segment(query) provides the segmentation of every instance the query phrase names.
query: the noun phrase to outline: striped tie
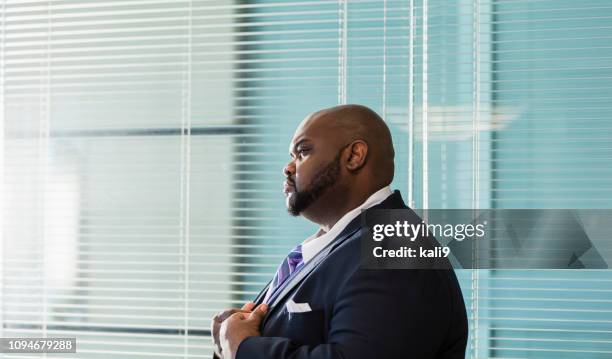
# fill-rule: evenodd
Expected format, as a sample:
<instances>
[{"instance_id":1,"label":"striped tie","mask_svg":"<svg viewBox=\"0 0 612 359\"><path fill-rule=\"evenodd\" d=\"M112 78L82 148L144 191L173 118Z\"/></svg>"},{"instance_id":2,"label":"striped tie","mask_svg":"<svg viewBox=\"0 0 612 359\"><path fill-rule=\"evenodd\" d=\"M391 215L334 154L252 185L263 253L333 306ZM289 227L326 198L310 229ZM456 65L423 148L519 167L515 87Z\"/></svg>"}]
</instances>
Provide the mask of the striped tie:
<instances>
[{"instance_id":1,"label":"striped tie","mask_svg":"<svg viewBox=\"0 0 612 359\"><path fill-rule=\"evenodd\" d=\"M276 273L271 283L263 303L268 303L269 298L275 293L277 289L281 287L284 282L298 269L304 264L302 256L302 247L303 246L299 245L293 249L283 261L278 268Z\"/></svg>"}]
</instances>

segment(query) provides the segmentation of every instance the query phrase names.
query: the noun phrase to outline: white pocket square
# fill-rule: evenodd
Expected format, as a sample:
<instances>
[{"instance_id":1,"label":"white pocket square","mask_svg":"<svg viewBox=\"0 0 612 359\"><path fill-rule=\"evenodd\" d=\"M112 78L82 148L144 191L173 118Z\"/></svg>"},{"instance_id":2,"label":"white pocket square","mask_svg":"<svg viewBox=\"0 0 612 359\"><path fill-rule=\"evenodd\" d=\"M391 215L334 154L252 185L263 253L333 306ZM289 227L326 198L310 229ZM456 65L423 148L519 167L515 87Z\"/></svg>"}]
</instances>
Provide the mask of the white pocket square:
<instances>
[{"instance_id":1,"label":"white pocket square","mask_svg":"<svg viewBox=\"0 0 612 359\"><path fill-rule=\"evenodd\" d=\"M308 312L312 311L312 310L308 303L296 303L291 299L289 299L286 303L286 307L288 312L291 313L301 313Z\"/></svg>"}]
</instances>

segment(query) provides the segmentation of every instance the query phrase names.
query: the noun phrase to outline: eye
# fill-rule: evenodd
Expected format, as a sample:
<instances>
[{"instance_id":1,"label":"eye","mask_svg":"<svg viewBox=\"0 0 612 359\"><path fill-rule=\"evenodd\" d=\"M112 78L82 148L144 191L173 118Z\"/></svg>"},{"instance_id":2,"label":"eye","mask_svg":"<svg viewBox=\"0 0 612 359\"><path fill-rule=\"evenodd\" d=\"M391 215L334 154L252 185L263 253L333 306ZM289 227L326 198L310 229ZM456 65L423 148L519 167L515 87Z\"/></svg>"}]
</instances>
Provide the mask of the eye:
<instances>
[{"instance_id":1,"label":"eye","mask_svg":"<svg viewBox=\"0 0 612 359\"><path fill-rule=\"evenodd\" d=\"M307 154L309 150L310 149L303 148L301 148L297 150L298 157L299 156L301 157Z\"/></svg>"}]
</instances>

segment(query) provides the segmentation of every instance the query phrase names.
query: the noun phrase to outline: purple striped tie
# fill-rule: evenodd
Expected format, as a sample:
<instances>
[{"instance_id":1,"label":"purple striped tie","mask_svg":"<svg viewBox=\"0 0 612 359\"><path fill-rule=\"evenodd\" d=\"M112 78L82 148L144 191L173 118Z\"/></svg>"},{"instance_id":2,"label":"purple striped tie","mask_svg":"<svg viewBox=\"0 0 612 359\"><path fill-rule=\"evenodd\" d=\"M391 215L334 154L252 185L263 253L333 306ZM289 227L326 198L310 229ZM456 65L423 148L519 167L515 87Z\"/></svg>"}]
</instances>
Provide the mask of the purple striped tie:
<instances>
[{"instance_id":1,"label":"purple striped tie","mask_svg":"<svg viewBox=\"0 0 612 359\"><path fill-rule=\"evenodd\" d=\"M302 246L298 244L288 255L279 266L267 292L264 302L267 303L269 299L282 284L303 264L302 250Z\"/></svg>"}]
</instances>

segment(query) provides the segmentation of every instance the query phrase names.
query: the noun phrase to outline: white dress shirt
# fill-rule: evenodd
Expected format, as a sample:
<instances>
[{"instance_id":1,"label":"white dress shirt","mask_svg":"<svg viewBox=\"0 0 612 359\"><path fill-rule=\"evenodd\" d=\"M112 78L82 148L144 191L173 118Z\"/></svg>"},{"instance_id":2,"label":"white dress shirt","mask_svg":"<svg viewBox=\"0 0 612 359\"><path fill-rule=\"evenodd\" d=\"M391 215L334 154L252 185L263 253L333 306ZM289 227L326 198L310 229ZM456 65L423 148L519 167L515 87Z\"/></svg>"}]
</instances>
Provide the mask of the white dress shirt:
<instances>
[{"instance_id":1,"label":"white dress shirt","mask_svg":"<svg viewBox=\"0 0 612 359\"><path fill-rule=\"evenodd\" d=\"M388 185L373 194L364 202L359 206L348 212L338 221L333 226L330 230L326 233L321 229L316 233L307 238L302 244L302 253L304 264L305 264L337 237L353 219L360 215L361 211L379 204L392 194L392 192Z\"/></svg>"},{"instance_id":2,"label":"white dress shirt","mask_svg":"<svg viewBox=\"0 0 612 359\"><path fill-rule=\"evenodd\" d=\"M348 212L326 233L321 229L316 233L307 238L302 244L302 254L304 265L331 242L344 230L346 226L364 210L379 204L393 193L387 185L373 194L364 202L359 206ZM264 298L264 303L268 303L269 298L272 294L273 289L272 285L270 285Z\"/></svg>"}]
</instances>

